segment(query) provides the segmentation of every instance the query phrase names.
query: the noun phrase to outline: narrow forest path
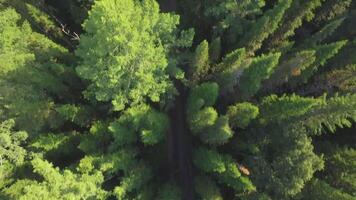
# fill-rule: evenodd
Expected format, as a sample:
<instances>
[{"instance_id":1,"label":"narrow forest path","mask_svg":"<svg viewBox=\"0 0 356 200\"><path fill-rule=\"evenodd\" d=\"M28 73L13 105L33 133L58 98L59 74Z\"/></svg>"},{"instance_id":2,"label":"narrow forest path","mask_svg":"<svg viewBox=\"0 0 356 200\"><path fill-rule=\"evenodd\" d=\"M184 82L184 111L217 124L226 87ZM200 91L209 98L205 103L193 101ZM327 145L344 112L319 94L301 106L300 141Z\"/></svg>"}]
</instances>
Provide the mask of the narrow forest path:
<instances>
[{"instance_id":1,"label":"narrow forest path","mask_svg":"<svg viewBox=\"0 0 356 200\"><path fill-rule=\"evenodd\" d=\"M187 126L186 121L186 102L187 92L185 86L181 83L177 81L175 85L179 93L175 100L174 107L170 112L171 125L171 129L169 139L169 151L170 149L169 156L171 158L172 172L180 184L182 191L184 200L194 200L194 190L192 164L192 144L191 135ZM177 0L166 0L162 5L162 12L175 12L177 8Z\"/></svg>"},{"instance_id":2,"label":"narrow forest path","mask_svg":"<svg viewBox=\"0 0 356 200\"><path fill-rule=\"evenodd\" d=\"M180 83L176 83L176 86L179 92L179 96L176 97L175 102L175 106L170 112L171 124L170 141L171 139L170 145L172 145L169 149L171 150L170 157L173 158L173 170L178 172L176 177L180 184L182 189L184 200L194 200L194 190L192 166L191 159L192 152L191 136L188 128L186 122L186 104L185 100L187 95L184 86Z\"/></svg>"},{"instance_id":3,"label":"narrow forest path","mask_svg":"<svg viewBox=\"0 0 356 200\"><path fill-rule=\"evenodd\" d=\"M176 11L177 7L177 0L165 0L163 4L162 2L162 5L161 10L164 12L172 12Z\"/></svg>"}]
</instances>

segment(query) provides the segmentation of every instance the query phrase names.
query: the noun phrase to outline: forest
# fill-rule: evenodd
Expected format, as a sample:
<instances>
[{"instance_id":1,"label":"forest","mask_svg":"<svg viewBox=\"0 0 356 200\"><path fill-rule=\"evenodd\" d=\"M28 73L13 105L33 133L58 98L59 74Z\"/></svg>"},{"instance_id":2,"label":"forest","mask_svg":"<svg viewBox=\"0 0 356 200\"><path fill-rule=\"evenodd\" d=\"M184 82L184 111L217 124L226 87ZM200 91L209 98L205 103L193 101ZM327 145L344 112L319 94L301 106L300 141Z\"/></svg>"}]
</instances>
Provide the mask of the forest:
<instances>
[{"instance_id":1,"label":"forest","mask_svg":"<svg viewBox=\"0 0 356 200\"><path fill-rule=\"evenodd\" d=\"M44 0L0 0L0 200L356 200L356 0Z\"/></svg>"}]
</instances>

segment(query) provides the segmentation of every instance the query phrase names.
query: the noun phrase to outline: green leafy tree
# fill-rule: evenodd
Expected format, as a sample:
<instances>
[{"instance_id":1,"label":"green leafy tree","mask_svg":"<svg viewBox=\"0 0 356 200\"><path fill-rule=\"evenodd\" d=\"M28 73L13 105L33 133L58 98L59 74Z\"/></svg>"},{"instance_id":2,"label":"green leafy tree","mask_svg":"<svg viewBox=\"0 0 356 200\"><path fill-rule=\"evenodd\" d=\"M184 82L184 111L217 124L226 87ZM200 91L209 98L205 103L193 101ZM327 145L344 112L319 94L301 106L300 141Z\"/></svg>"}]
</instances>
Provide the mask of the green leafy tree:
<instances>
[{"instance_id":1,"label":"green leafy tree","mask_svg":"<svg viewBox=\"0 0 356 200\"><path fill-rule=\"evenodd\" d=\"M153 1L146 1L142 2L138 1L127 0L118 2L106 1L99 1L94 4L88 19L84 24L85 34L81 36L80 44L75 54L81 58L81 65L76 69L80 77L89 81L90 83L86 91L86 97L94 96L97 101L112 101L115 110L122 110L128 105L145 102L147 98L154 102L159 102L162 94L169 91L172 84L168 78L167 70L168 60L167 55L170 51L170 47L174 46L175 39L174 34L178 23L179 17L175 15L159 13L159 7L157 3ZM112 13L117 13L117 16L112 17ZM93 45L97 48L92 49Z\"/></svg>"}]
</instances>

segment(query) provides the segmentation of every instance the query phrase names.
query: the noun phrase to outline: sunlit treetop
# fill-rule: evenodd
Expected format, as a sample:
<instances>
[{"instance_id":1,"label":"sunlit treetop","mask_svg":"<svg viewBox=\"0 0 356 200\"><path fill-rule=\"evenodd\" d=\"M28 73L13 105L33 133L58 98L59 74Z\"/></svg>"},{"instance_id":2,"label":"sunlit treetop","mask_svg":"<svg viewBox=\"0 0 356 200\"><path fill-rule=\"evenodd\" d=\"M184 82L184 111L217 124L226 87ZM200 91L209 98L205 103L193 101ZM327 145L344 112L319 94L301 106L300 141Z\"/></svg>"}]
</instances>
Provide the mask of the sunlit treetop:
<instances>
[{"instance_id":1,"label":"sunlit treetop","mask_svg":"<svg viewBox=\"0 0 356 200\"><path fill-rule=\"evenodd\" d=\"M81 58L81 64L77 69L79 76L89 81L89 85L86 91L86 97L94 97L99 101L111 101L115 110L120 110L124 109L126 105L145 101L149 99L154 102L159 102L161 95L173 87L166 72L168 63L167 55L176 39L175 35L176 27L179 22L179 17L175 15L159 12L159 5L153 0L136 1L128 0L104 0L96 2L90 12L88 20L83 25L86 32L81 38L79 47L75 53Z\"/></svg>"}]
</instances>

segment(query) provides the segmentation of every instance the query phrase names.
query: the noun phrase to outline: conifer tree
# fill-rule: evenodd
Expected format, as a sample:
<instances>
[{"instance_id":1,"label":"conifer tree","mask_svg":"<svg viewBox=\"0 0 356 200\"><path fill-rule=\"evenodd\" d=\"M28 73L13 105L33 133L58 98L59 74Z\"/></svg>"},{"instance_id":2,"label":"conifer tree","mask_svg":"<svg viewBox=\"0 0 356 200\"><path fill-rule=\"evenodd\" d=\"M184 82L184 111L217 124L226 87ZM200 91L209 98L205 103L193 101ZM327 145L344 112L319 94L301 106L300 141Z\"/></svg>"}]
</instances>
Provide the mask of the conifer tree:
<instances>
[{"instance_id":1,"label":"conifer tree","mask_svg":"<svg viewBox=\"0 0 356 200\"><path fill-rule=\"evenodd\" d=\"M70 56L64 48L54 43L44 36L37 33L33 32L27 22L21 22L20 17L13 9L1 10L0 19L1 17L0 44L2 66L0 72L0 86L1 90L0 99L0 107L1 119L14 118L18 126L30 133L35 133L46 128L53 127L58 127L60 120L54 111L55 105L54 99L72 99L76 92L68 87L75 81L80 88L80 82L76 79L72 68L63 64Z\"/></svg>"},{"instance_id":2,"label":"conifer tree","mask_svg":"<svg viewBox=\"0 0 356 200\"><path fill-rule=\"evenodd\" d=\"M303 20L309 21L313 19L314 15L314 9L315 9L321 5L321 0L302 0L300 1L293 1L280 23L281 24L273 34L270 39L269 42L270 42L270 46L275 47L285 40L289 37L294 35L294 32L297 28L301 26L303 22Z\"/></svg>"},{"instance_id":3,"label":"conifer tree","mask_svg":"<svg viewBox=\"0 0 356 200\"><path fill-rule=\"evenodd\" d=\"M239 47L245 47L248 51L253 52L261 47L264 40L278 28L278 26L282 19L286 10L290 7L292 1L288 0L280 0L275 6L274 8L264 13L264 15L260 18L251 26L249 31L245 33L243 38L240 41Z\"/></svg>"},{"instance_id":4,"label":"conifer tree","mask_svg":"<svg viewBox=\"0 0 356 200\"><path fill-rule=\"evenodd\" d=\"M10 119L0 123L0 173L1 171L0 178L0 189L2 189L8 185L12 181L12 177L15 175L15 171L16 167L20 166L25 162L26 151L23 147L24 143L28 136L26 132L22 131L16 132L12 130L15 124L15 120Z\"/></svg>"},{"instance_id":5,"label":"conifer tree","mask_svg":"<svg viewBox=\"0 0 356 200\"><path fill-rule=\"evenodd\" d=\"M251 64L250 65L243 73L240 81L239 86L241 93L242 94L240 94L242 98L248 98L256 94L260 88L263 80L268 79L273 72L279 61L280 53L274 53L276 54L263 55L252 60Z\"/></svg>"},{"instance_id":6,"label":"conifer tree","mask_svg":"<svg viewBox=\"0 0 356 200\"><path fill-rule=\"evenodd\" d=\"M99 199L105 199L106 192L100 188L100 185L103 181L103 177L100 172L96 172L91 175L87 174L77 175L68 170L61 173L58 168L53 168L52 164L46 161L39 158L35 158L31 163L32 163L35 173L37 173L43 177L44 181L40 182L34 181L29 179L19 180L13 185L9 188L5 188L5 194L14 199L61 199L71 199L75 198L88 199L92 198Z\"/></svg>"},{"instance_id":7,"label":"conifer tree","mask_svg":"<svg viewBox=\"0 0 356 200\"><path fill-rule=\"evenodd\" d=\"M355 195L355 186L356 182L354 170L355 168L355 156L354 156L356 152L354 148L345 146L343 147L333 144L329 142L324 142L319 145L322 152L325 153L326 158L325 169L321 177L313 179L310 183L307 184L302 193L302 199L308 199L312 198L317 199L354 199Z\"/></svg>"}]
</instances>

